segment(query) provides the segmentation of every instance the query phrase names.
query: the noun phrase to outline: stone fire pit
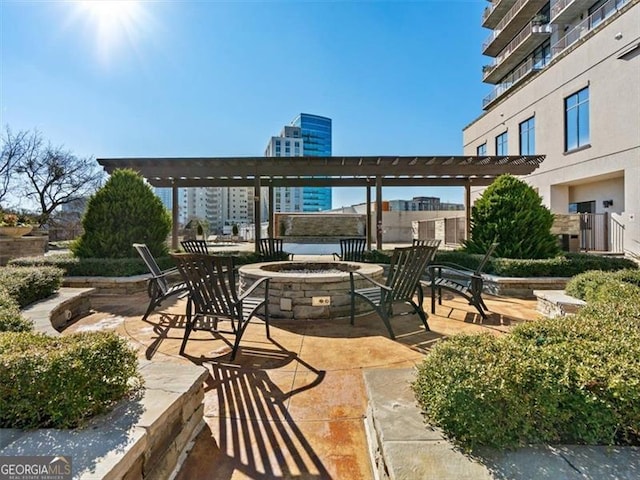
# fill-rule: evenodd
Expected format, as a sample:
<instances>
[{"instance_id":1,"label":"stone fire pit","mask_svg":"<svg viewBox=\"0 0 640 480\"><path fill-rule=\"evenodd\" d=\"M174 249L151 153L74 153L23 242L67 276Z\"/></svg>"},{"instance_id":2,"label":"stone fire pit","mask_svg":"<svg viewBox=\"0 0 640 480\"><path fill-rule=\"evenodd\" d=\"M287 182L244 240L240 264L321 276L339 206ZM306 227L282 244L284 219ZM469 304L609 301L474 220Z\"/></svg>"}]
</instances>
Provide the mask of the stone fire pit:
<instances>
[{"instance_id":1,"label":"stone fire pit","mask_svg":"<svg viewBox=\"0 0 640 480\"><path fill-rule=\"evenodd\" d=\"M349 272L358 271L383 284L383 269L380 265L351 262L320 262L292 261L290 262L271 262L246 265L239 268L240 289L243 290L257 279L263 277L270 277L269 294L269 313L272 318L321 319L344 317L350 315L350 289ZM365 303L356 301L356 314L372 311ZM356 288L371 287L371 283L355 275Z\"/></svg>"}]
</instances>

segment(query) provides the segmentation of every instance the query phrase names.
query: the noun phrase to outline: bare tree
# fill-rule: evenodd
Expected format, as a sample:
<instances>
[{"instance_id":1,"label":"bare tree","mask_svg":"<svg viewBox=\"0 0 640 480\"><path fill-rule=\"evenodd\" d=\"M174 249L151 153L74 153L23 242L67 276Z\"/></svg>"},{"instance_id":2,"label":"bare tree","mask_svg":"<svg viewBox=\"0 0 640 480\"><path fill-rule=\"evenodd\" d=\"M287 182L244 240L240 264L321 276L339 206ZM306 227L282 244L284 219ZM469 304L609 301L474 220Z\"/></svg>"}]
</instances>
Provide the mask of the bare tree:
<instances>
[{"instance_id":1,"label":"bare tree","mask_svg":"<svg viewBox=\"0 0 640 480\"><path fill-rule=\"evenodd\" d=\"M24 155L25 142L26 132L20 132L14 136L7 125L5 133L2 137L2 147L0 155L0 207L9 190L12 179L15 179L16 169L16 164Z\"/></svg>"},{"instance_id":2,"label":"bare tree","mask_svg":"<svg viewBox=\"0 0 640 480\"><path fill-rule=\"evenodd\" d=\"M40 132L36 130L32 132L21 132L14 136L7 135L7 150L14 153L14 170L17 176L11 183L23 193L25 197L35 202L39 209L39 221L41 226L47 223L53 212L60 206L83 199L94 193L101 183L104 175L93 158L79 158L61 147L54 147L49 143L45 144Z\"/></svg>"}]
</instances>

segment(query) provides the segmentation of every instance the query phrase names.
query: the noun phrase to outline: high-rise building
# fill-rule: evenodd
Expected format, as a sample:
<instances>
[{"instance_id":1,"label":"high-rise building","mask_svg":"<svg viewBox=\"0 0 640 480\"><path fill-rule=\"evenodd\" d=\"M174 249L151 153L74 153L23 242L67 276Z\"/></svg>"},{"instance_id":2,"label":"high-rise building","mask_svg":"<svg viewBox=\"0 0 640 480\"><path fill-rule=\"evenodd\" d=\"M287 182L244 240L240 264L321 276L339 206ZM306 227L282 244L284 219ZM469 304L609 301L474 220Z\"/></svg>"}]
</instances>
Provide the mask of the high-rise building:
<instances>
[{"instance_id":1,"label":"high-rise building","mask_svg":"<svg viewBox=\"0 0 640 480\"><path fill-rule=\"evenodd\" d=\"M309 114L301 113L289 125L284 127L279 135L271 138L265 150L265 156L283 157L306 156L331 156L331 118ZM274 208L276 212L314 212L331 209L331 187L279 187L274 190Z\"/></svg>"},{"instance_id":2,"label":"high-rise building","mask_svg":"<svg viewBox=\"0 0 640 480\"><path fill-rule=\"evenodd\" d=\"M265 150L265 156L272 157L297 157L303 155L303 141L300 127L292 126L285 126L282 130L279 136L275 136L271 138ZM275 212L298 212L303 211L303 187L278 187L274 189L274 208ZM263 189L263 197L266 196L266 189ZM266 206L267 201L261 203Z\"/></svg>"},{"instance_id":3,"label":"high-rise building","mask_svg":"<svg viewBox=\"0 0 640 480\"><path fill-rule=\"evenodd\" d=\"M640 89L640 1L632 0L493 0L483 14L482 25L492 30L483 45L483 53L495 59L483 68L483 81L495 86L483 102L484 113L463 129L464 153L468 155L547 155L540 167L523 179L537 190L546 205L556 214L583 212L604 219L605 247L615 233L623 235L623 251L640 253ZM471 196L475 197L482 191L474 189Z\"/></svg>"},{"instance_id":4,"label":"high-rise building","mask_svg":"<svg viewBox=\"0 0 640 480\"><path fill-rule=\"evenodd\" d=\"M300 127L303 141L303 156L332 156L332 120L329 118L311 114L301 113L291 123L292 126ZM303 187L303 211L308 212L313 212L332 209L332 194L331 187Z\"/></svg>"}]
</instances>

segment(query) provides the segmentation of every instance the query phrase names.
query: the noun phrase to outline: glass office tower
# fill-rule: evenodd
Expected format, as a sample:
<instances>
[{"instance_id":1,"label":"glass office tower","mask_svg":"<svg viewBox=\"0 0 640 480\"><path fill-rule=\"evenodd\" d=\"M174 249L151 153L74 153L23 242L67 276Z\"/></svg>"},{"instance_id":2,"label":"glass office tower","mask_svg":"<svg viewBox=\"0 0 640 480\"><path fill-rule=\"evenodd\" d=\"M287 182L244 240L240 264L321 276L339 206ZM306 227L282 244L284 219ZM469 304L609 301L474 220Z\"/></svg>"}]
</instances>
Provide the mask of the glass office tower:
<instances>
[{"instance_id":1,"label":"glass office tower","mask_svg":"<svg viewBox=\"0 0 640 480\"><path fill-rule=\"evenodd\" d=\"M332 120L329 118L311 114L301 113L291 123L292 126L296 126L301 128L301 134L303 141L303 156L332 156ZM332 208L332 196L331 187L303 187L303 211L308 212L315 212L324 210L328 210Z\"/></svg>"}]
</instances>

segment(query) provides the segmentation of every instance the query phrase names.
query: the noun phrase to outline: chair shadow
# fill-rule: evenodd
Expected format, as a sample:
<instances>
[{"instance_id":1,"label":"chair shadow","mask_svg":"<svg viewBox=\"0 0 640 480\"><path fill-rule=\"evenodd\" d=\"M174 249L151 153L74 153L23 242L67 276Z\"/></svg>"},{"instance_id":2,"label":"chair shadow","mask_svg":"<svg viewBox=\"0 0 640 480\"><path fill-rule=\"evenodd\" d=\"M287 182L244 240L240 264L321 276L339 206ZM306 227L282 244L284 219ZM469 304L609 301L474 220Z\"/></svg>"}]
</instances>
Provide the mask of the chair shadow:
<instances>
[{"instance_id":1,"label":"chair shadow","mask_svg":"<svg viewBox=\"0 0 640 480\"><path fill-rule=\"evenodd\" d=\"M192 453L185 463L178 479L205 478L229 479L236 470L253 479L293 478L316 479L329 479L331 476L301 430L287 411L287 402L292 396L315 387L324 380L325 372L317 369L274 342L280 351L258 348L242 348L243 359L251 364L251 368L202 357L188 357L195 363L203 365L209 369L210 376L205 383L205 392L215 392L214 404L219 411L207 417L217 418L217 422L201 434ZM304 368L316 374L315 378L308 384L286 391L276 384L268 375L268 370L280 368L297 361L297 368Z\"/></svg>"}]
</instances>

